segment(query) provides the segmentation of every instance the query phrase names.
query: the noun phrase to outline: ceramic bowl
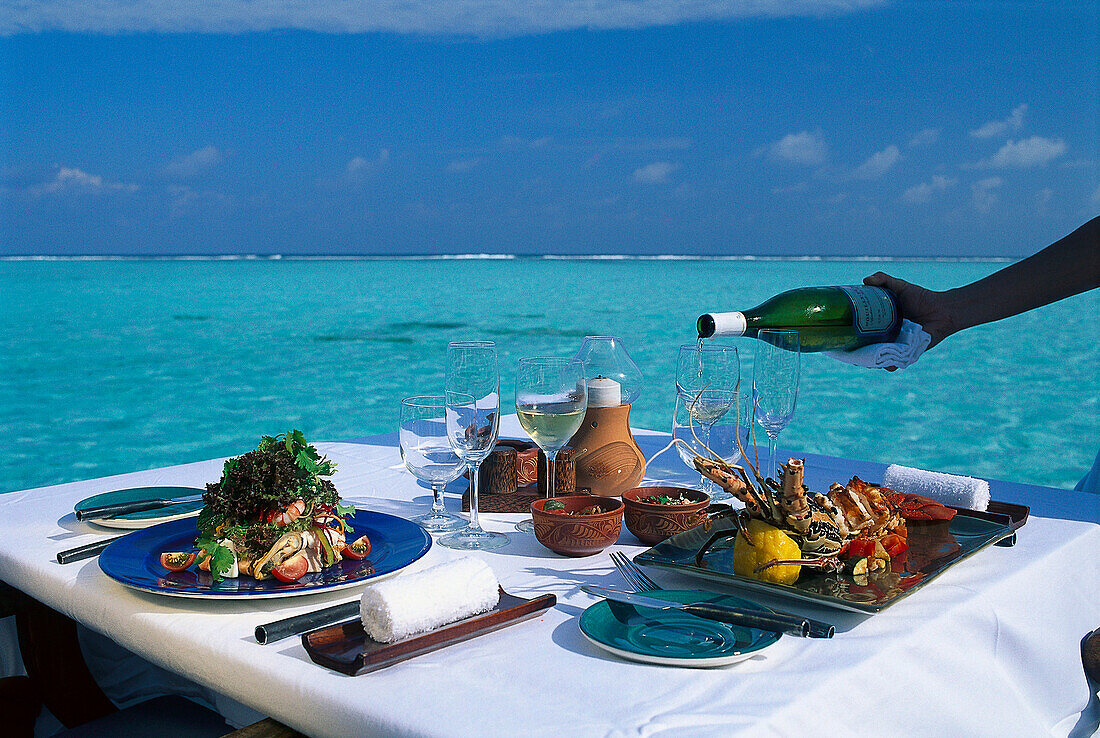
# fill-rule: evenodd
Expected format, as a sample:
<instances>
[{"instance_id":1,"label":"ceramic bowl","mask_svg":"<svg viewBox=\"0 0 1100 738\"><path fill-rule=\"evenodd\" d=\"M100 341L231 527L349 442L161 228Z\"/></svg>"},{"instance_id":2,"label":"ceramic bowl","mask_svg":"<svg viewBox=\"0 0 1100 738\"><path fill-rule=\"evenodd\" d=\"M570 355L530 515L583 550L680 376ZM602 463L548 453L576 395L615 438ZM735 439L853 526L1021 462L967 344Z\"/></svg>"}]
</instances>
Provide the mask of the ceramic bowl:
<instances>
[{"instance_id":1,"label":"ceramic bowl","mask_svg":"<svg viewBox=\"0 0 1100 738\"><path fill-rule=\"evenodd\" d=\"M624 516L627 528L636 537L644 543L651 545L659 543L678 533L698 526L706 520L710 497L705 493L695 489L676 487L639 487L624 492L622 498L625 508ZM652 496L683 497L692 500L691 504L671 505L643 502L642 498Z\"/></svg>"},{"instance_id":2,"label":"ceramic bowl","mask_svg":"<svg viewBox=\"0 0 1100 738\"><path fill-rule=\"evenodd\" d=\"M623 515L623 503L619 499L582 495L556 497L551 500L539 499L530 504L537 540L551 550L562 555L575 557L588 556L598 553L617 541L621 530ZM588 515L572 515L548 512L543 509L548 502L563 502L565 512L574 512L593 506L601 507L602 512Z\"/></svg>"}]
</instances>

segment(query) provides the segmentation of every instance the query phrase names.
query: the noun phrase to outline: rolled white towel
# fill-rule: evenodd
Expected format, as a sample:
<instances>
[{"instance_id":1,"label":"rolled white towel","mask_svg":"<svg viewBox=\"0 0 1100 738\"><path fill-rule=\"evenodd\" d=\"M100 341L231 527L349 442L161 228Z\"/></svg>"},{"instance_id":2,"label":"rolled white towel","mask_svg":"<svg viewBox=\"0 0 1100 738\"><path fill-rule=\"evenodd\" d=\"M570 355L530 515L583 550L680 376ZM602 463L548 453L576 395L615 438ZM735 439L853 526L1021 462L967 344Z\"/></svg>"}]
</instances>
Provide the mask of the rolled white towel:
<instances>
[{"instance_id":1,"label":"rolled white towel","mask_svg":"<svg viewBox=\"0 0 1100 738\"><path fill-rule=\"evenodd\" d=\"M989 485L987 481L975 478L930 471L896 465L891 465L886 469L883 479L883 486L899 492L918 494L950 506L983 511L987 509L990 498Z\"/></svg>"},{"instance_id":2,"label":"rolled white towel","mask_svg":"<svg viewBox=\"0 0 1100 738\"><path fill-rule=\"evenodd\" d=\"M902 369L915 362L926 349L931 341L931 336L918 324L904 319L896 342L871 344L849 351L830 351L825 353L830 357L846 363L869 368L883 368L894 367Z\"/></svg>"},{"instance_id":3,"label":"rolled white towel","mask_svg":"<svg viewBox=\"0 0 1100 738\"><path fill-rule=\"evenodd\" d=\"M425 632L470 616L492 610L499 602L499 583L492 569L480 559L466 557L428 568L414 574L396 577L367 587L362 594L360 613L366 633L376 641L390 644L417 633Z\"/></svg>"}]
</instances>

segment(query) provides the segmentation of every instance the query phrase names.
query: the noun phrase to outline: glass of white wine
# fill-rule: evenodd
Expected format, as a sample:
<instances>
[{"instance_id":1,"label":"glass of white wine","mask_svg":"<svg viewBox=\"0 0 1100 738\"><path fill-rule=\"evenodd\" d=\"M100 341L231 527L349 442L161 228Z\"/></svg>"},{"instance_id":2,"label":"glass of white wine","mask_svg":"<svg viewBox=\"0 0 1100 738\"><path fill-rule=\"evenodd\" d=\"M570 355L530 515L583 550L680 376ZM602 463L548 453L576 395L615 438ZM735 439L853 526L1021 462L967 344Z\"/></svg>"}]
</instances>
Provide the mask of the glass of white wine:
<instances>
[{"instance_id":1,"label":"glass of white wine","mask_svg":"<svg viewBox=\"0 0 1100 738\"><path fill-rule=\"evenodd\" d=\"M699 456L710 457L708 450L711 429L735 404L740 376L740 363L737 347L700 341L694 344L685 344L680 347L676 374L677 406L673 421L673 436L683 439ZM690 466L691 451L678 444L682 459ZM703 489L710 494L715 494L709 480L703 478Z\"/></svg>"},{"instance_id":2,"label":"glass of white wine","mask_svg":"<svg viewBox=\"0 0 1100 738\"><path fill-rule=\"evenodd\" d=\"M520 360L517 372L516 389L516 409L520 424L544 453L547 461L547 497L553 497L555 490L555 462L558 453L579 429L587 408L587 386L585 380L583 363L577 359L552 357L528 357ZM517 530L529 532L534 530L533 521L527 520L516 525Z\"/></svg>"},{"instance_id":3,"label":"glass of white wine","mask_svg":"<svg viewBox=\"0 0 1100 738\"><path fill-rule=\"evenodd\" d=\"M733 393L719 390L708 390L705 398L678 391L672 426L672 437L682 442L675 445L681 459L689 469L695 470L694 459L697 455L711 460L715 455L731 465L740 459L740 452L737 446L737 429L736 414L731 406L712 423L705 425L698 418L716 414L715 406L727 405L735 399ZM712 483L704 476L700 475L703 490L715 501L729 500L733 496ZM694 402L696 414L691 413Z\"/></svg>"}]
</instances>

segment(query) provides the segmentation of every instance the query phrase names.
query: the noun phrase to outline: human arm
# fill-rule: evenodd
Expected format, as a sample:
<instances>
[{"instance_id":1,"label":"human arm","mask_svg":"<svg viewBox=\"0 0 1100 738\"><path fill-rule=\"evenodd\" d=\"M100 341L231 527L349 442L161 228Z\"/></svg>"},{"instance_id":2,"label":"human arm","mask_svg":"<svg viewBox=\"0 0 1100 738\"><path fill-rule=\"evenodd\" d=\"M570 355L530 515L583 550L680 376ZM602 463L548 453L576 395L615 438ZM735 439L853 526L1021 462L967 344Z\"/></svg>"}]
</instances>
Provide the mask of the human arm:
<instances>
[{"instance_id":1,"label":"human arm","mask_svg":"<svg viewBox=\"0 0 1100 738\"><path fill-rule=\"evenodd\" d=\"M971 284L941 292L932 291L879 272L864 279L865 284L885 287L896 293L903 316L924 327L931 337L930 349L951 334L967 328L1013 316L1100 286L1100 217L1096 217L1041 251Z\"/></svg>"}]
</instances>

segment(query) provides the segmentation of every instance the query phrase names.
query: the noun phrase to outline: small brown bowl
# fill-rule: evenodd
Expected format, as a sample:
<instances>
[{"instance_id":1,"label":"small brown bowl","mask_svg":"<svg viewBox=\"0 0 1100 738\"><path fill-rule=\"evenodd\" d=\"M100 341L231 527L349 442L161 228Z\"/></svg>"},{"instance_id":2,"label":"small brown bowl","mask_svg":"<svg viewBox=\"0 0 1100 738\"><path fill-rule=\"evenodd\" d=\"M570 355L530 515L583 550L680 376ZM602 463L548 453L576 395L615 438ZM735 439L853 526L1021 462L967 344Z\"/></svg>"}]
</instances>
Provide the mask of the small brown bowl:
<instances>
[{"instance_id":1,"label":"small brown bowl","mask_svg":"<svg viewBox=\"0 0 1100 738\"><path fill-rule=\"evenodd\" d=\"M644 543L651 545L659 543L678 533L698 526L706 520L710 497L705 493L695 489L675 487L640 487L625 491L621 496L625 507L624 515L627 528L636 537ZM684 497L693 501L689 504L670 505L642 502L641 498L652 496Z\"/></svg>"},{"instance_id":2,"label":"small brown bowl","mask_svg":"<svg viewBox=\"0 0 1100 738\"><path fill-rule=\"evenodd\" d=\"M551 550L562 555L576 557L588 556L598 553L616 542L620 534L623 516L623 503L618 499L584 495L577 495L543 499L538 499L531 503L531 511L537 540ZM601 508L603 512L585 515L574 515L546 512L543 508L549 502L562 502L567 513L593 506Z\"/></svg>"}]
</instances>

